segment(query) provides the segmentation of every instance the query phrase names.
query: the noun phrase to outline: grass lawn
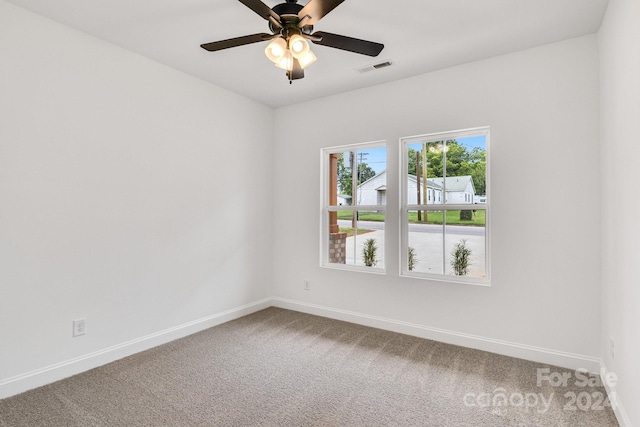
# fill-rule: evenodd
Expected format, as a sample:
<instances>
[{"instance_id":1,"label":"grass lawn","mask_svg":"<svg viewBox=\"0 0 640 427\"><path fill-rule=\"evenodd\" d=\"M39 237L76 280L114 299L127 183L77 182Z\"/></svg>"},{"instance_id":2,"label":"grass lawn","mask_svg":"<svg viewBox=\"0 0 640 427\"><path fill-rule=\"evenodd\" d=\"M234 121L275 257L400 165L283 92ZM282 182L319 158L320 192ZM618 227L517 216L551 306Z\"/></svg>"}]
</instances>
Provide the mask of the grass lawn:
<instances>
[{"instance_id":1,"label":"grass lawn","mask_svg":"<svg viewBox=\"0 0 640 427\"><path fill-rule=\"evenodd\" d=\"M460 210L452 210L450 211L446 211L446 223L449 225L460 225L481 226L485 226L485 210L476 210L475 217L471 220L460 220ZM376 212L359 212L359 220L364 221L384 221L384 215ZM434 224L442 224L443 220L442 216L442 211L432 211L427 214L428 221L425 223ZM340 211L337 213L338 219L345 220L351 220L352 216L352 213L347 211ZM416 210L409 213L409 223L418 223ZM422 212L422 222L425 222L424 219L425 212Z\"/></svg>"},{"instance_id":2,"label":"grass lawn","mask_svg":"<svg viewBox=\"0 0 640 427\"><path fill-rule=\"evenodd\" d=\"M460 213L459 209L454 211L446 211L446 225L460 225L483 226L485 225L485 218L486 210L476 210L475 217L470 220L460 220ZM427 213L428 223L431 224L443 224L443 211L432 211ZM417 212L413 211L409 213L409 223L418 223L417 216ZM425 222L425 213L423 210L422 217L422 222Z\"/></svg>"},{"instance_id":3,"label":"grass lawn","mask_svg":"<svg viewBox=\"0 0 640 427\"><path fill-rule=\"evenodd\" d=\"M354 234L354 229L352 228L344 228L340 227L339 230L342 233L346 233L348 237L352 237ZM358 228L358 235L360 235L368 233L373 231L375 230L364 229Z\"/></svg>"},{"instance_id":4,"label":"grass lawn","mask_svg":"<svg viewBox=\"0 0 640 427\"><path fill-rule=\"evenodd\" d=\"M385 220L384 214L379 213L375 212L359 212L359 220L364 221L377 221L381 222ZM352 212L346 211L338 211L337 214L338 219L345 220L352 220Z\"/></svg>"}]
</instances>

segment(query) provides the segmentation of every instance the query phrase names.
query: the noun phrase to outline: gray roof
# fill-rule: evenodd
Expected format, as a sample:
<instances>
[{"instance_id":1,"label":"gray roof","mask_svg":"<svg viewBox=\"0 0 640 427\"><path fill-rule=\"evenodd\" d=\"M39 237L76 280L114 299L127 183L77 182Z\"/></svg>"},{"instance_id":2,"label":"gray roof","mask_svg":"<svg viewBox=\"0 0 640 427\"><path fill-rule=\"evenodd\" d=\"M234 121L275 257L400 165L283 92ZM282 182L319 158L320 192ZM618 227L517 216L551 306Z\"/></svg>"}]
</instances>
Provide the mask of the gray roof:
<instances>
[{"instance_id":1,"label":"gray roof","mask_svg":"<svg viewBox=\"0 0 640 427\"><path fill-rule=\"evenodd\" d=\"M381 175L386 174L386 169L382 171L374 175L374 176L359 184L358 187L359 187L368 182L380 176Z\"/></svg>"},{"instance_id":2,"label":"gray roof","mask_svg":"<svg viewBox=\"0 0 640 427\"><path fill-rule=\"evenodd\" d=\"M470 181L472 187L475 193L472 177L470 176L454 176L452 177L447 177L445 183L447 192L463 192L467 187ZM444 179L442 178L430 178L435 182L442 187Z\"/></svg>"},{"instance_id":3,"label":"gray roof","mask_svg":"<svg viewBox=\"0 0 640 427\"><path fill-rule=\"evenodd\" d=\"M430 188L438 189L442 189L442 186L436 182L432 178L428 178L427 181L427 187ZM410 181L416 182L416 176L410 174L407 176Z\"/></svg>"}]
</instances>

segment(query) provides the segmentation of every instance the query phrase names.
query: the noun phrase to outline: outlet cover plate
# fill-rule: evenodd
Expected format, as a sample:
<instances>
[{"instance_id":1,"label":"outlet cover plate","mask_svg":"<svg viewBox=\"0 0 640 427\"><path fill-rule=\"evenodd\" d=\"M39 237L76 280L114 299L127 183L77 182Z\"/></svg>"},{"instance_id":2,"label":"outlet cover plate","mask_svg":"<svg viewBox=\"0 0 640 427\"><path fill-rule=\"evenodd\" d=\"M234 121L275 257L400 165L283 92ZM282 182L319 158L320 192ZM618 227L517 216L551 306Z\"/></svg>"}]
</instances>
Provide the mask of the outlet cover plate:
<instances>
[{"instance_id":1,"label":"outlet cover plate","mask_svg":"<svg viewBox=\"0 0 640 427\"><path fill-rule=\"evenodd\" d=\"M77 319L73 321L73 337L82 336L80 335L85 335L86 331L86 319L84 318L82 319Z\"/></svg>"}]
</instances>

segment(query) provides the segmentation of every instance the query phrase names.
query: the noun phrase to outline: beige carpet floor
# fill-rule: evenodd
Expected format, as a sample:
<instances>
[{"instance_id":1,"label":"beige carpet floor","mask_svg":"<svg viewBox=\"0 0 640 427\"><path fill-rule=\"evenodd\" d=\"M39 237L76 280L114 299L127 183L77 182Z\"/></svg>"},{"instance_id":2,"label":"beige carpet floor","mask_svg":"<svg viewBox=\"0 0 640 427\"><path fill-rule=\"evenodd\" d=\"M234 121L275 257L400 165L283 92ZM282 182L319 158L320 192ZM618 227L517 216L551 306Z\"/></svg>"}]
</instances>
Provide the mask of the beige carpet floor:
<instances>
[{"instance_id":1,"label":"beige carpet floor","mask_svg":"<svg viewBox=\"0 0 640 427\"><path fill-rule=\"evenodd\" d=\"M43 387L0 401L0 426L387 426L617 426L611 407L597 401L606 393L602 387L579 386L573 371L277 308L270 308ZM554 386L548 381L538 382L538 368L547 368L549 376L556 379L564 373L573 376L565 385Z\"/></svg>"}]
</instances>

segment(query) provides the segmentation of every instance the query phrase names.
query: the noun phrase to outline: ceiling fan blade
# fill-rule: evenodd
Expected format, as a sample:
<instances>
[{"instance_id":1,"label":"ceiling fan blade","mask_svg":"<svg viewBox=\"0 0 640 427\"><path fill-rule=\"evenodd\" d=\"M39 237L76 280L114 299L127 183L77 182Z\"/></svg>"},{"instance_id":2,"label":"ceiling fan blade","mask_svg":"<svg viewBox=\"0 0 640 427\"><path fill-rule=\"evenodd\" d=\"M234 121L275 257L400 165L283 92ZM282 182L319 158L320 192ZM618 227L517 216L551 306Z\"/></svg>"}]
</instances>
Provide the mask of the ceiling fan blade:
<instances>
[{"instance_id":1,"label":"ceiling fan blade","mask_svg":"<svg viewBox=\"0 0 640 427\"><path fill-rule=\"evenodd\" d=\"M269 40L278 36L278 35L269 34L265 33L260 33L251 35L238 37L229 39L212 42L200 45L202 48L208 51L217 51L225 49L254 43Z\"/></svg>"},{"instance_id":2,"label":"ceiling fan blade","mask_svg":"<svg viewBox=\"0 0 640 427\"><path fill-rule=\"evenodd\" d=\"M371 56L377 56L383 50L384 46L383 44L373 42L331 33L323 32L314 32L313 36L321 37L320 41L312 40L315 44L317 44L339 49L361 54Z\"/></svg>"},{"instance_id":3,"label":"ceiling fan blade","mask_svg":"<svg viewBox=\"0 0 640 427\"><path fill-rule=\"evenodd\" d=\"M299 11L298 16L301 21L302 26L312 25L325 16L345 0L311 0Z\"/></svg>"},{"instance_id":4,"label":"ceiling fan blade","mask_svg":"<svg viewBox=\"0 0 640 427\"><path fill-rule=\"evenodd\" d=\"M278 22L281 22L280 16L260 0L238 0L259 15L264 19L268 21L270 16Z\"/></svg>"}]
</instances>

